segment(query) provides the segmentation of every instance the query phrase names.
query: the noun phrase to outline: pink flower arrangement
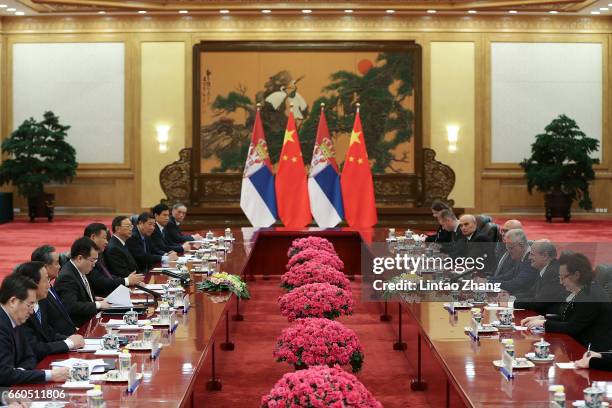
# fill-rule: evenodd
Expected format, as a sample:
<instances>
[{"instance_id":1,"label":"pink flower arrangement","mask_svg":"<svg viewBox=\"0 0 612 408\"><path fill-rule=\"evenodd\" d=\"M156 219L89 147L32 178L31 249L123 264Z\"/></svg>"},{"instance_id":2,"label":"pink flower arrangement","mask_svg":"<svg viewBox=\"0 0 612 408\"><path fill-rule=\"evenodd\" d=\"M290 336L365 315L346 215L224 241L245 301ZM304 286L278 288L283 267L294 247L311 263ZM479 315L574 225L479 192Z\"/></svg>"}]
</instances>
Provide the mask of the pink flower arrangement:
<instances>
[{"instance_id":1,"label":"pink flower arrangement","mask_svg":"<svg viewBox=\"0 0 612 408\"><path fill-rule=\"evenodd\" d=\"M318 408L382 408L382 406L356 377L338 367L315 366L308 369L286 374L276 383L268 395L262 397L261 408L309 407Z\"/></svg>"},{"instance_id":2,"label":"pink flower arrangement","mask_svg":"<svg viewBox=\"0 0 612 408\"><path fill-rule=\"evenodd\" d=\"M304 250L308 249L312 249L331 253L332 254L336 254L335 250L332 243L328 240L324 238L314 236L310 236L305 238L300 238L293 240L292 244L287 253L288 258L292 257L296 254Z\"/></svg>"},{"instance_id":3,"label":"pink flower arrangement","mask_svg":"<svg viewBox=\"0 0 612 408\"><path fill-rule=\"evenodd\" d=\"M353 302L351 293L334 285L327 283L311 283L299 287L280 297L278 301L282 315L288 318L290 322L300 318L315 317L324 317L328 319L338 318L341 314L348 315L352 314Z\"/></svg>"},{"instance_id":4,"label":"pink flower arrangement","mask_svg":"<svg viewBox=\"0 0 612 408\"><path fill-rule=\"evenodd\" d=\"M328 265L340 271L344 270L344 264L337 255L338 254L312 249L306 249L291 257L286 267L287 270L291 269L294 265L298 264L302 264L308 261L316 261L322 264Z\"/></svg>"},{"instance_id":5,"label":"pink flower arrangement","mask_svg":"<svg viewBox=\"0 0 612 408\"><path fill-rule=\"evenodd\" d=\"M298 319L291 327L284 329L279 337L273 354L278 362L286 361L291 364L301 366L326 365L330 366L350 364L354 373L360 371L363 361L363 351L355 332L342 324L331 320L319 318Z\"/></svg>"},{"instance_id":6,"label":"pink flower arrangement","mask_svg":"<svg viewBox=\"0 0 612 408\"><path fill-rule=\"evenodd\" d=\"M301 264L296 264L281 277L281 286L290 290L311 283L324 283L326 282L346 290L350 290L350 282L343 273L329 265L320 263L314 259Z\"/></svg>"}]
</instances>

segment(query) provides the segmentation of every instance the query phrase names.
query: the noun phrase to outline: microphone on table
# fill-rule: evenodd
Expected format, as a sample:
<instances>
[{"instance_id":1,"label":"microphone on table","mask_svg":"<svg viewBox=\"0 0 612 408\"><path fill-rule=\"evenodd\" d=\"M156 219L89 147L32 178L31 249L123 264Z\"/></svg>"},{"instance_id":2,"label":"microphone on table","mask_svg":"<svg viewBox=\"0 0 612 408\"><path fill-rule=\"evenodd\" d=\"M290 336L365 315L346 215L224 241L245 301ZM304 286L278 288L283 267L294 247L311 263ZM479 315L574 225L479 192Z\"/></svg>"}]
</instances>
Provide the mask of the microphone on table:
<instances>
[{"instance_id":1,"label":"microphone on table","mask_svg":"<svg viewBox=\"0 0 612 408\"><path fill-rule=\"evenodd\" d=\"M450 277L450 282L452 283L456 282L460 279L464 277L468 276L476 272L478 272L474 270L471 270L464 272L454 276L451 279Z\"/></svg>"},{"instance_id":2,"label":"microphone on table","mask_svg":"<svg viewBox=\"0 0 612 408\"><path fill-rule=\"evenodd\" d=\"M162 297L162 295L153 290L150 289L138 284L133 286L136 288L137 288L150 295L156 300L157 300Z\"/></svg>"},{"instance_id":3,"label":"microphone on table","mask_svg":"<svg viewBox=\"0 0 612 408\"><path fill-rule=\"evenodd\" d=\"M183 286L186 286L191 284L191 278L189 277L184 276L168 270L167 269L163 269L162 268L161 273L170 277L180 279Z\"/></svg>"}]
</instances>

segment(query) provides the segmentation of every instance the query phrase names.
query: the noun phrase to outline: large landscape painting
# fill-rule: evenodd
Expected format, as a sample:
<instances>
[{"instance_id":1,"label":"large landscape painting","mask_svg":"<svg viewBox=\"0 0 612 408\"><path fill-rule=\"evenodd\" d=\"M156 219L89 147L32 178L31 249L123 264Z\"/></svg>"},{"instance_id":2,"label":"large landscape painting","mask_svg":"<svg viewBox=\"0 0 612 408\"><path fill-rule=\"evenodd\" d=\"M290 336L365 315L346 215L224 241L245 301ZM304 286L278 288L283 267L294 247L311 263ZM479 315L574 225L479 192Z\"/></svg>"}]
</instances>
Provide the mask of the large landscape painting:
<instances>
[{"instance_id":1,"label":"large landscape painting","mask_svg":"<svg viewBox=\"0 0 612 408\"><path fill-rule=\"evenodd\" d=\"M336 147L336 160L343 162L358 103L373 174L413 174L415 170L415 134L419 130L417 126L420 68L420 49L412 43L391 44L361 43L357 44L345 43L337 47L327 44L264 43L213 45L202 43L196 49L197 76L194 89L197 93L195 103L199 149L199 173L204 174L219 173L238 174L242 172L250 140L257 103L261 104L261 115L272 161L277 164L289 111L293 108L306 166L310 163L322 103L324 103L330 131Z\"/></svg>"}]
</instances>

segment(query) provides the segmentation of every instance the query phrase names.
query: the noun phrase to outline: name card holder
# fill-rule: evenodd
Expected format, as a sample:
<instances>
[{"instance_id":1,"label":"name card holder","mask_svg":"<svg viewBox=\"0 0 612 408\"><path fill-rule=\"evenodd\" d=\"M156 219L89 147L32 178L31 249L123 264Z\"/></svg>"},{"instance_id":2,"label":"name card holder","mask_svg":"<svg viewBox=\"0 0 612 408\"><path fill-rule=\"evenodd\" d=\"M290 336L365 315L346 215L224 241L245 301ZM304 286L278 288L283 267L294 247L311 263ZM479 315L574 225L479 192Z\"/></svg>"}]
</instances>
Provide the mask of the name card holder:
<instances>
[{"instance_id":1,"label":"name card holder","mask_svg":"<svg viewBox=\"0 0 612 408\"><path fill-rule=\"evenodd\" d=\"M449 304L448 308L447 308L450 314L455 314L455 303L454 298L449 302L448 306Z\"/></svg>"},{"instance_id":2,"label":"name card holder","mask_svg":"<svg viewBox=\"0 0 612 408\"><path fill-rule=\"evenodd\" d=\"M473 318L472 317L471 322L469 334L472 339L476 341L480 340L479 339L479 330L480 326L478 322Z\"/></svg>"},{"instance_id":3,"label":"name card holder","mask_svg":"<svg viewBox=\"0 0 612 408\"><path fill-rule=\"evenodd\" d=\"M170 323L168 331L170 332L168 333L174 333L179 324L179 322L175 312L172 312L169 317L169 323Z\"/></svg>"},{"instance_id":4,"label":"name card holder","mask_svg":"<svg viewBox=\"0 0 612 408\"><path fill-rule=\"evenodd\" d=\"M187 313L189 311L190 307L190 299L189 294L185 294L183 298L183 313Z\"/></svg>"},{"instance_id":5,"label":"name card holder","mask_svg":"<svg viewBox=\"0 0 612 408\"><path fill-rule=\"evenodd\" d=\"M134 363L130 368L129 372L128 373L128 379L127 392L129 393L133 393L139 385L141 380L141 376L138 376L136 363Z\"/></svg>"},{"instance_id":6,"label":"name card holder","mask_svg":"<svg viewBox=\"0 0 612 408\"><path fill-rule=\"evenodd\" d=\"M161 350L159 341L157 340L159 339L155 339L152 343L151 354L151 359L155 360L159 355Z\"/></svg>"},{"instance_id":7,"label":"name card holder","mask_svg":"<svg viewBox=\"0 0 612 408\"><path fill-rule=\"evenodd\" d=\"M514 358L504 349L502 352L502 366L500 370L502 374L505 378L509 380L513 378L514 378L513 373L513 364Z\"/></svg>"}]
</instances>

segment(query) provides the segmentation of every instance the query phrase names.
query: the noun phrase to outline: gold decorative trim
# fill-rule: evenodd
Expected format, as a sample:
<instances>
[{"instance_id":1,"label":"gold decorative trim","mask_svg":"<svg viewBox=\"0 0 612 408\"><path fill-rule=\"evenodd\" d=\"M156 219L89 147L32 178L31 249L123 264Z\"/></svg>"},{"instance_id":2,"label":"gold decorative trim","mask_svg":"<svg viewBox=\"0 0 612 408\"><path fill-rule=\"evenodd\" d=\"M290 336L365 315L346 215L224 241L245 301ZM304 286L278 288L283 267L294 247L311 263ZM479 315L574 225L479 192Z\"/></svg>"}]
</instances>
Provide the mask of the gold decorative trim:
<instances>
[{"instance_id":1,"label":"gold decorative trim","mask_svg":"<svg viewBox=\"0 0 612 408\"><path fill-rule=\"evenodd\" d=\"M48 16L20 18L10 17L3 17L2 34L82 33L119 33L168 32L200 32L229 34L234 33L290 33L294 35L304 35L319 39L330 33L340 33L351 36L375 32L386 33L409 32L486 32L523 33L533 32L550 33L612 33L612 19L584 16L471 16L415 15L381 16L336 16L328 15L306 16L265 16L237 15L221 16L215 15L163 16L156 15L138 16L107 16Z\"/></svg>"}]
</instances>

